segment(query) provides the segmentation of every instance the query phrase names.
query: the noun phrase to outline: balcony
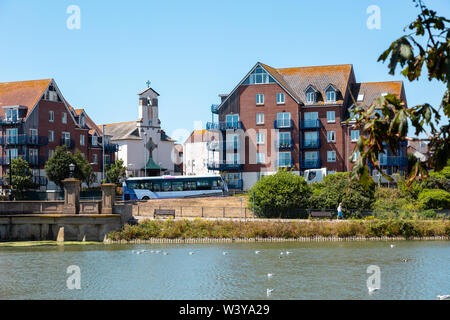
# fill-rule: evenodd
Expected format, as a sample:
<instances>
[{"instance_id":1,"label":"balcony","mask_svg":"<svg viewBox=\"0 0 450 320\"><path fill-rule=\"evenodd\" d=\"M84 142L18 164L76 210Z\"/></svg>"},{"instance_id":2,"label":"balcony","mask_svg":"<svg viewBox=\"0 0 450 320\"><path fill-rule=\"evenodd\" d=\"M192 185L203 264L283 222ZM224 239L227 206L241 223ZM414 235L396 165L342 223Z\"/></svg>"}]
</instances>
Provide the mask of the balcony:
<instances>
[{"instance_id":1,"label":"balcony","mask_svg":"<svg viewBox=\"0 0 450 320\"><path fill-rule=\"evenodd\" d=\"M317 139L312 139L302 140L300 146L301 149L316 149L320 148L321 145L320 138L315 138Z\"/></svg>"},{"instance_id":2,"label":"balcony","mask_svg":"<svg viewBox=\"0 0 450 320\"><path fill-rule=\"evenodd\" d=\"M209 141L211 142L207 142L207 149L211 151L214 151L219 150L220 146L220 145L219 141Z\"/></svg>"},{"instance_id":3,"label":"balcony","mask_svg":"<svg viewBox=\"0 0 450 320\"><path fill-rule=\"evenodd\" d=\"M17 156L13 156L12 155L11 160L19 158L26 160L30 165L31 166L40 166L45 164L47 160L47 157L39 156L31 156L19 155ZM9 165L10 165L10 159L9 155L4 157L0 157L0 165L4 166Z\"/></svg>"},{"instance_id":4,"label":"balcony","mask_svg":"<svg viewBox=\"0 0 450 320\"><path fill-rule=\"evenodd\" d=\"M229 130L234 130L243 129L242 121L238 121L236 122L217 122L219 123L211 122L207 122L206 129L209 130L218 130L222 131Z\"/></svg>"},{"instance_id":5,"label":"balcony","mask_svg":"<svg viewBox=\"0 0 450 320\"><path fill-rule=\"evenodd\" d=\"M47 145L48 143L48 137L44 136L35 136L23 134L22 135L6 136L1 136L0 139L0 144L4 146L15 145L31 145L40 146Z\"/></svg>"},{"instance_id":6,"label":"balcony","mask_svg":"<svg viewBox=\"0 0 450 320\"><path fill-rule=\"evenodd\" d=\"M107 153L112 153L117 152L119 151L119 147L118 144L117 144L108 143L104 145L104 152Z\"/></svg>"},{"instance_id":7,"label":"balcony","mask_svg":"<svg viewBox=\"0 0 450 320\"><path fill-rule=\"evenodd\" d=\"M16 125L20 123L23 123L23 119L18 118L14 117L12 118L0 117L0 126L9 126Z\"/></svg>"},{"instance_id":8,"label":"balcony","mask_svg":"<svg viewBox=\"0 0 450 320\"><path fill-rule=\"evenodd\" d=\"M275 166L277 168L289 168L293 167L294 164L292 159L278 159L277 161L276 159Z\"/></svg>"},{"instance_id":9,"label":"balcony","mask_svg":"<svg viewBox=\"0 0 450 320\"><path fill-rule=\"evenodd\" d=\"M243 188L243 180L241 179L236 180L226 181L226 183L229 189L237 189L242 190Z\"/></svg>"},{"instance_id":10,"label":"balcony","mask_svg":"<svg viewBox=\"0 0 450 320\"><path fill-rule=\"evenodd\" d=\"M228 163L224 161L225 162L219 163L221 162L208 162L207 166L208 170L228 171L231 170L240 170L243 168L243 164L236 163L234 162L230 162Z\"/></svg>"},{"instance_id":11,"label":"balcony","mask_svg":"<svg viewBox=\"0 0 450 320\"><path fill-rule=\"evenodd\" d=\"M291 130L294 128L294 124L293 120L289 119L285 119L281 120L277 119L279 120L274 120L274 128L277 129L287 129Z\"/></svg>"},{"instance_id":12,"label":"balcony","mask_svg":"<svg viewBox=\"0 0 450 320\"><path fill-rule=\"evenodd\" d=\"M214 114L218 114L218 109L219 105L213 104L211 106L211 112Z\"/></svg>"},{"instance_id":13,"label":"balcony","mask_svg":"<svg viewBox=\"0 0 450 320\"><path fill-rule=\"evenodd\" d=\"M304 160L300 161L300 165L301 169L308 169L321 168L321 160L319 159L315 159L317 160Z\"/></svg>"},{"instance_id":14,"label":"balcony","mask_svg":"<svg viewBox=\"0 0 450 320\"><path fill-rule=\"evenodd\" d=\"M285 150L292 150L293 148L293 139L283 139L281 140L276 140L275 143L275 147L276 149Z\"/></svg>"},{"instance_id":15,"label":"balcony","mask_svg":"<svg viewBox=\"0 0 450 320\"><path fill-rule=\"evenodd\" d=\"M407 157L395 156L381 156L380 154L379 159L379 165L382 166L396 166L403 167L408 165L408 161Z\"/></svg>"},{"instance_id":16,"label":"balcony","mask_svg":"<svg viewBox=\"0 0 450 320\"><path fill-rule=\"evenodd\" d=\"M300 121L300 127L302 130L307 129L318 129L322 126L321 125L320 119L315 119L317 120L304 120Z\"/></svg>"},{"instance_id":17,"label":"balcony","mask_svg":"<svg viewBox=\"0 0 450 320\"><path fill-rule=\"evenodd\" d=\"M73 139L69 139L63 138L62 140L61 138L60 144L61 146L65 146L69 149L73 149L75 147L75 143Z\"/></svg>"}]
</instances>

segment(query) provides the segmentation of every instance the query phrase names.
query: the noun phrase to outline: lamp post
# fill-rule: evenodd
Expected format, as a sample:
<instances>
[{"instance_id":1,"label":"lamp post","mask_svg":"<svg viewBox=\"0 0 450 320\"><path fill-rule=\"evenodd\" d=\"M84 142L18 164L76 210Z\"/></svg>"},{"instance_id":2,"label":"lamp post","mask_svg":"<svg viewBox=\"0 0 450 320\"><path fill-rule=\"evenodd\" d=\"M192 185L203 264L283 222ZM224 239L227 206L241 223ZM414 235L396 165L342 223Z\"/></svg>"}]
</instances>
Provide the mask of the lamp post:
<instances>
[{"instance_id":1,"label":"lamp post","mask_svg":"<svg viewBox=\"0 0 450 320\"><path fill-rule=\"evenodd\" d=\"M147 132L144 132L144 176L148 176L146 174L147 155L146 145L147 141Z\"/></svg>"},{"instance_id":2,"label":"lamp post","mask_svg":"<svg viewBox=\"0 0 450 320\"><path fill-rule=\"evenodd\" d=\"M69 166L70 174L70 178L74 178L74 174L75 164L71 163Z\"/></svg>"},{"instance_id":3,"label":"lamp post","mask_svg":"<svg viewBox=\"0 0 450 320\"><path fill-rule=\"evenodd\" d=\"M9 201L12 201L12 166L11 155L11 151L9 151L9 166L10 164L9 173Z\"/></svg>"}]
</instances>

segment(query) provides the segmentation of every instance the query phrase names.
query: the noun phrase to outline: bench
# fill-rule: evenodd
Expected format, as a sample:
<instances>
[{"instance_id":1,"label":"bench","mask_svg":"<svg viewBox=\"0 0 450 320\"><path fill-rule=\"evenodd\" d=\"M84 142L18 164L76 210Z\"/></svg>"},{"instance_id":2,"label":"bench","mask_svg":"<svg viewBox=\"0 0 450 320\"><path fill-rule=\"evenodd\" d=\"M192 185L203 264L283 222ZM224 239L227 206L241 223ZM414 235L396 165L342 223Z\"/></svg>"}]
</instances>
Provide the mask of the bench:
<instances>
[{"instance_id":1,"label":"bench","mask_svg":"<svg viewBox=\"0 0 450 320\"><path fill-rule=\"evenodd\" d=\"M173 216L171 217L175 218L175 209L155 209L154 212L154 218L156 218L158 216Z\"/></svg>"},{"instance_id":2,"label":"bench","mask_svg":"<svg viewBox=\"0 0 450 320\"><path fill-rule=\"evenodd\" d=\"M332 214L332 213L328 211L313 211L310 213L310 217L313 218L330 218L331 220Z\"/></svg>"}]
</instances>

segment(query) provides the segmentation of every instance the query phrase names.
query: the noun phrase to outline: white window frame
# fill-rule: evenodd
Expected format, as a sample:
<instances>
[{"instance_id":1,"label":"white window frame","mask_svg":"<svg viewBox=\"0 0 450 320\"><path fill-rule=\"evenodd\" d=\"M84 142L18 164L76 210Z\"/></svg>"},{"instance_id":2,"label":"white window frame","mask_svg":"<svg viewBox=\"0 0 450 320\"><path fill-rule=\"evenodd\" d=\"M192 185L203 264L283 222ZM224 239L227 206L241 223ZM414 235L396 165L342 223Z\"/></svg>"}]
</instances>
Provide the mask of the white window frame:
<instances>
[{"instance_id":1,"label":"white window frame","mask_svg":"<svg viewBox=\"0 0 450 320\"><path fill-rule=\"evenodd\" d=\"M327 162L336 162L336 151L327 151Z\"/></svg>"},{"instance_id":2,"label":"white window frame","mask_svg":"<svg viewBox=\"0 0 450 320\"><path fill-rule=\"evenodd\" d=\"M311 87L309 87L306 92L306 103L308 104L312 104L317 103L317 94L316 90Z\"/></svg>"},{"instance_id":3,"label":"white window frame","mask_svg":"<svg viewBox=\"0 0 450 320\"><path fill-rule=\"evenodd\" d=\"M255 155L257 155L257 164L265 164L265 153L261 152L259 152Z\"/></svg>"},{"instance_id":4,"label":"white window frame","mask_svg":"<svg viewBox=\"0 0 450 320\"><path fill-rule=\"evenodd\" d=\"M291 117L290 112L281 112L277 113L277 119L276 124L277 122L277 127L282 128L286 128L290 127L291 123ZM286 125L284 125L284 121L285 122L287 121L288 124ZM286 115L288 115L288 117L286 120ZM280 125L280 123L283 123L283 125Z\"/></svg>"},{"instance_id":5,"label":"white window frame","mask_svg":"<svg viewBox=\"0 0 450 320\"><path fill-rule=\"evenodd\" d=\"M261 132L257 132L256 135L256 139L257 145L260 145L265 144L265 133Z\"/></svg>"},{"instance_id":6,"label":"white window frame","mask_svg":"<svg viewBox=\"0 0 450 320\"><path fill-rule=\"evenodd\" d=\"M18 108L7 108L5 111L6 120L9 121L16 121L18 119L19 115Z\"/></svg>"},{"instance_id":7,"label":"white window frame","mask_svg":"<svg viewBox=\"0 0 450 320\"><path fill-rule=\"evenodd\" d=\"M359 130L351 130L351 141L353 142L357 142L359 138L360 132ZM354 138L354 133L356 134L357 132L357 136L355 140Z\"/></svg>"},{"instance_id":8,"label":"white window frame","mask_svg":"<svg viewBox=\"0 0 450 320\"><path fill-rule=\"evenodd\" d=\"M336 102L337 98L337 92L333 87L329 86L326 90L325 94L326 96L326 102ZM329 99L329 93L332 94L332 99Z\"/></svg>"},{"instance_id":9,"label":"white window frame","mask_svg":"<svg viewBox=\"0 0 450 320\"><path fill-rule=\"evenodd\" d=\"M258 93L256 95L255 102L256 100L256 105L264 105L264 94Z\"/></svg>"},{"instance_id":10,"label":"white window frame","mask_svg":"<svg viewBox=\"0 0 450 320\"><path fill-rule=\"evenodd\" d=\"M356 162L357 158L358 158L360 153L359 150L356 150L354 154L353 152L352 161L352 162Z\"/></svg>"},{"instance_id":11,"label":"white window frame","mask_svg":"<svg viewBox=\"0 0 450 320\"><path fill-rule=\"evenodd\" d=\"M49 130L49 142L54 142L54 132L53 130Z\"/></svg>"},{"instance_id":12,"label":"white window frame","mask_svg":"<svg viewBox=\"0 0 450 320\"><path fill-rule=\"evenodd\" d=\"M285 104L285 95L282 91L281 93L277 93L276 97L277 101L277 103L278 105L283 104Z\"/></svg>"},{"instance_id":13,"label":"white window frame","mask_svg":"<svg viewBox=\"0 0 450 320\"><path fill-rule=\"evenodd\" d=\"M335 143L336 141L336 132L334 131L327 131L327 142L331 143Z\"/></svg>"},{"instance_id":14,"label":"white window frame","mask_svg":"<svg viewBox=\"0 0 450 320\"><path fill-rule=\"evenodd\" d=\"M327 111L327 123L335 123L336 121L335 111ZM331 116L332 114L332 119L330 119L331 117L329 117L330 114Z\"/></svg>"},{"instance_id":15,"label":"white window frame","mask_svg":"<svg viewBox=\"0 0 450 320\"><path fill-rule=\"evenodd\" d=\"M96 164L98 163L98 155L97 154L93 154L93 163Z\"/></svg>"},{"instance_id":16,"label":"white window frame","mask_svg":"<svg viewBox=\"0 0 450 320\"><path fill-rule=\"evenodd\" d=\"M80 146L84 146L85 144L85 135L81 134L80 137Z\"/></svg>"},{"instance_id":17,"label":"white window frame","mask_svg":"<svg viewBox=\"0 0 450 320\"><path fill-rule=\"evenodd\" d=\"M67 114L68 113L64 112L62 114L62 122L63 124L67 124Z\"/></svg>"},{"instance_id":18,"label":"white window frame","mask_svg":"<svg viewBox=\"0 0 450 320\"><path fill-rule=\"evenodd\" d=\"M49 113L49 122L54 122L54 111L50 110Z\"/></svg>"},{"instance_id":19,"label":"white window frame","mask_svg":"<svg viewBox=\"0 0 450 320\"><path fill-rule=\"evenodd\" d=\"M289 151L285 152L278 152L278 167L287 167L291 165L292 161L292 153ZM286 164L280 165L280 160L283 158L283 161L288 160L289 160L289 164ZM284 157L285 154L289 154L289 157ZM281 156L282 154L283 156Z\"/></svg>"},{"instance_id":20,"label":"white window frame","mask_svg":"<svg viewBox=\"0 0 450 320\"><path fill-rule=\"evenodd\" d=\"M305 152L305 160L308 161L317 161L319 159L319 155L318 151L309 151Z\"/></svg>"},{"instance_id":21,"label":"white window frame","mask_svg":"<svg viewBox=\"0 0 450 320\"><path fill-rule=\"evenodd\" d=\"M264 113L256 113L256 123L257 125L261 125L264 124Z\"/></svg>"},{"instance_id":22,"label":"white window frame","mask_svg":"<svg viewBox=\"0 0 450 320\"><path fill-rule=\"evenodd\" d=\"M91 141L92 146L97 146L98 142L98 138L97 135L93 135L92 138L92 143Z\"/></svg>"}]
</instances>

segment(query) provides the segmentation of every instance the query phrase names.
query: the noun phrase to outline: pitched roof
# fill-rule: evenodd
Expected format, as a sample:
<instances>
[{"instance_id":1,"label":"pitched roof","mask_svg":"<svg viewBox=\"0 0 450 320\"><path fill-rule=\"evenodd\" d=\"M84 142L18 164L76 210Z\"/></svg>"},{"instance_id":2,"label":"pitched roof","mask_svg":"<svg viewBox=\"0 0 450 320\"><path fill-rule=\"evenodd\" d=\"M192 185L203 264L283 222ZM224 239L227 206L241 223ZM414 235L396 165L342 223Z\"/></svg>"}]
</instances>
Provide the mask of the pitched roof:
<instances>
[{"instance_id":1,"label":"pitched roof","mask_svg":"<svg viewBox=\"0 0 450 320\"><path fill-rule=\"evenodd\" d=\"M203 130L193 130L190 135L185 141L184 143L207 142L208 141L207 136L207 132L209 132L205 129L201 129Z\"/></svg>"},{"instance_id":2,"label":"pitched roof","mask_svg":"<svg viewBox=\"0 0 450 320\"><path fill-rule=\"evenodd\" d=\"M136 121L130 121L128 122L116 123L110 124L106 124L104 128L104 134L111 136L111 140L143 140L139 135L138 129L136 125Z\"/></svg>"},{"instance_id":3,"label":"pitched roof","mask_svg":"<svg viewBox=\"0 0 450 320\"><path fill-rule=\"evenodd\" d=\"M83 112L85 116L85 122L90 130L89 129L89 134L93 135L95 132L98 136L102 136L102 132L101 130L89 116L85 110L86 109L75 109L73 110L77 116L80 116Z\"/></svg>"},{"instance_id":4,"label":"pitched roof","mask_svg":"<svg viewBox=\"0 0 450 320\"><path fill-rule=\"evenodd\" d=\"M28 116L33 108L40 99L45 91L52 81L52 79L44 79L40 80L20 81L14 82L10 82L0 83L0 116L4 116L4 106L15 106L20 105L28 107L26 116Z\"/></svg>"},{"instance_id":5,"label":"pitched roof","mask_svg":"<svg viewBox=\"0 0 450 320\"><path fill-rule=\"evenodd\" d=\"M312 86L324 96L325 92L329 85L331 85L338 90L341 94L335 104L339 104L343 103L343 96L345 93L349 84L349 80L353 71L353 66L350 64L338 65L305 67L283 68L276 69L261 63L261 64L273 77L284 85L286 89L290 89L292 94L299 98L297 99L305 104L306 100L306 89L310 86ZM325 104L324 99L320 100L315 105Z\"/></svg>"},{"instance_id":6,"label":"pitched roof","mask_svg":"<svg viewBox=\"0 0 450 320\"><path fill-rule=\"evenodd\" d=\"M362 105L369 106L373 103L375 99L381 96L385 93L392 94L396 95L399 99L405 99L403 93L403 81L388 81L386 82L380 82L360 83L356 83L352 85L351 91L354 98L357 103ZM362 101L357 101L360 94L363 95ZM351 101L350 104L354 104Z\"/></svg>"},{"instance_id":7,"label":"pitched roof","mask_svg":"<svg viewBox=\"0 0 450 320\"><path fill-rule=\"evenodd\" d=\"M168 169L164 168L163 168L156 164L152 158L150 157L145 167L145 169L150 170L160 170L164 171Z\"/></svg>"}]
</instances>

